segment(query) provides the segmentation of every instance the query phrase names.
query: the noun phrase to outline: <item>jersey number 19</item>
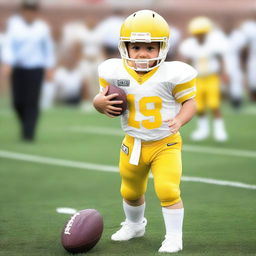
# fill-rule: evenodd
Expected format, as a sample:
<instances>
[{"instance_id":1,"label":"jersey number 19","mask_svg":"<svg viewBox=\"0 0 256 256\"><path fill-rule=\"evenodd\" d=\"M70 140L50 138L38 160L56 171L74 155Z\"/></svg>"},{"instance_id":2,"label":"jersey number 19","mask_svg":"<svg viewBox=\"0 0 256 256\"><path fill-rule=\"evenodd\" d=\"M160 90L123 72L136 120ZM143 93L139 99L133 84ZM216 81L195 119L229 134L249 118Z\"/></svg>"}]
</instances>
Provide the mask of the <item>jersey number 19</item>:
<instances>
[{"instance_id":1,"label":"jersey number 19","mask_svg":"<svg viewBox=\"0 0 256 256\"><path fill-rule=\"evenodd\" d=\"M139 128L142 126L141 125L147 129L155 129L160 127L162 123L162 119L160 109L161 111L162 105L162 100L160 97L156 96L144 97L140 99L139 104L139 110L142 115L149 117L154 117L154 121L152 122L149 120L136 121L135 118L136 113L135 100L135 95L133 94L129 94L127 95L129 114L128 121L128 125L133 127L135 128ZM154 104L154 108L152 109L148 109L147 106L148 103L152 103Z\"/></svg>"}]
</instances>

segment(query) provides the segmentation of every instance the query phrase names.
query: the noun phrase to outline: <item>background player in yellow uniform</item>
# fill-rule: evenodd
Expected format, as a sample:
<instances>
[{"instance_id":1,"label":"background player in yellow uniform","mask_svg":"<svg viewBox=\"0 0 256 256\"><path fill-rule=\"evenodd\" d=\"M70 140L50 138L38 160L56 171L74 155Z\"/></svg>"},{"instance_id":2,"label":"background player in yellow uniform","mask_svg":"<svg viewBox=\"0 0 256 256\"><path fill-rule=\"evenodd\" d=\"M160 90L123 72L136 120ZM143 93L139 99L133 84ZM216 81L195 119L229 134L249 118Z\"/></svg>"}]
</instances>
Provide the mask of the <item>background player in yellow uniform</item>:
<instances>
[{"instance_id":1,"label":"background player in yellow uniform","mask_svg":"<svg viewBox=\"0 0 256 256\"><path fill-rule=\"evenodd\" d=\"M178 130L192 118L196 111L196 106L194 101L195 93L195 78L197 74L196 70L185 63L176 61L170 62L164 62L168 51L169 27L165 20L155 12L148 10L142 10L133 14L126 19L121 27L119 48L122 59L108 59L99 66L99 77L101 92L94 98L94 106L100 112L112 117L120 112L120 108L113 107L120 101L111 101L115 94L106 96L109 84L122 87L127 95L128 109L122 116L121 120L123 129L126 134L121 147L119 168L122 179L121 192L123 199L123 207L126 219L119 230L110 237L115 241L124 241L144 235L147 221L144 217L145 203L144 195L147 187L147 181L150 169L154 177L154 184L156 193L161 203L166 230L165 238L158 252L176 252L182 250L182 227L184 211L180 193L180 182L182 169L181 162L181 137Z\"/></svg>"},{"instance_id":2,"label":"background player in yellow uniform","mask_svg":"<svg viewBox=\"0 0 256 256\"><path fill-rule=\"evenodd\" d=\"M213 112L214 119L213 124L213 131L214 139L218 141L227 141L227 135L220 109L220 78L219 73L223 71L221 66L223 55L225 52L226 42L223 36L215 30L213 33L213 26L211 20L206 17L196 17L189 23L189 32L193 36L183 41L180 47L180 53L191 62L193 67L195 67L198 72L197 85L197 97L196 95L197 110L199 117L197 130L192 135L192 140L201 140L206 139L209 135L209 122L205 112L209 109Z\"/></svg>"}]
</instances>

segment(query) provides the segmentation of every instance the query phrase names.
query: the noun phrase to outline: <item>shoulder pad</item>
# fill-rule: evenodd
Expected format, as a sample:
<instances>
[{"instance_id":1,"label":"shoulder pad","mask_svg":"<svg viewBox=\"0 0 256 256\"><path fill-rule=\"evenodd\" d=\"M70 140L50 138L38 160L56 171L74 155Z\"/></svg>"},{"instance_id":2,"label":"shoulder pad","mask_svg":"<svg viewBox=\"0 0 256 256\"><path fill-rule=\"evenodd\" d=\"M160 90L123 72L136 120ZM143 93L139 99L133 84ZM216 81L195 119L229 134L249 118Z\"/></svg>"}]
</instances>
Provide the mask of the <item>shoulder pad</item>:
<instances>
[{"instance_id":1,"label":"shoulder pad","mask_svg":"<svg viewBox=\"0 0 256 256\"><path fill-rule=\"evenodd\" d=\"M175 84L180 84L185 83L193 79L197 76L197 71L191 66L183 62L177 61L173 61L171 62L166 62L166 66L168 70L168 74L170 74L170 78L171 82Z\"/></svg>"}]
</instances>

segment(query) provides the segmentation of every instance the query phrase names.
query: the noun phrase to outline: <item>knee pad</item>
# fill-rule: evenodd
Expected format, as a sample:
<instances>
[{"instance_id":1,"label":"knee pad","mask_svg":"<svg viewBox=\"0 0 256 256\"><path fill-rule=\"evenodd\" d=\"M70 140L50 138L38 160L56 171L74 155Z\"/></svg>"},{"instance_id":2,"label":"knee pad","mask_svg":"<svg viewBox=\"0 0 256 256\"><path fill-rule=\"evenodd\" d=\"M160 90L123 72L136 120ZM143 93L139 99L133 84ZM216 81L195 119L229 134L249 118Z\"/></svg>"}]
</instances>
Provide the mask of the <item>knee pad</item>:
<instances>
[{"instance_id":1,"label":"knee pad","mask_svg":"<svg viewBox=\"0 0 256 256\"><path fill-rule=\"evenodd\" d=\"M132 201L138 200L140 197L144 195L144 192L142 191L137 190L139 189L133 189L126 185L122 184L121 187L120 192L122 197L127 200Z\"/></svg>"},{"instance_id":2,"label":"knee pad","mask_svg":"<svg viewBox=\"0 0 256 256\"><path fill-rule=\"evenodd\" d=\"M169 183L165 182L167 183L156 184L155 187L156 193L161 203L161 206L170 206L175 204L181 201L180 194L180 189L178 184Z\"/></svg>"}]
</instances>

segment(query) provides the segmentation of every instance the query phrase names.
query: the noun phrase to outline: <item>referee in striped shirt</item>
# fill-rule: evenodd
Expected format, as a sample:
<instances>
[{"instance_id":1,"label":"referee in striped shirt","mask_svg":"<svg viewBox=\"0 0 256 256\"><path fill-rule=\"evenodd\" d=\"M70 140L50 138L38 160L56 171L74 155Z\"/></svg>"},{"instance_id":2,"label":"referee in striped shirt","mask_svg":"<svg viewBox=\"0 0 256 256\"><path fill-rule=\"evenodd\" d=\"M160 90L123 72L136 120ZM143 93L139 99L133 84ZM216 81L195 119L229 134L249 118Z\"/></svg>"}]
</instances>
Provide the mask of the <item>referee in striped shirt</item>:
<instances>
[{"instance_id":1,"label":"referee in striped shirt","mask_svg":"<svg viewBox=\"0 0 256 256\"><path fill-rule=\"evenodd\" d=\"M29 141L34 141L36 126L39 115L39 104L41 88L44 79L49 80L52 78L53 68L55 61L53 44L49 28L47 24L39 18L39 3L34 0L22 1L19 12L8 19L7 26L6 37L3 44L2 55L2 74L6 77L10 77L10 79L12 90L12 102L19 121L21 125L21 134L22 140Z\"/></svg>"}]
</instances>

